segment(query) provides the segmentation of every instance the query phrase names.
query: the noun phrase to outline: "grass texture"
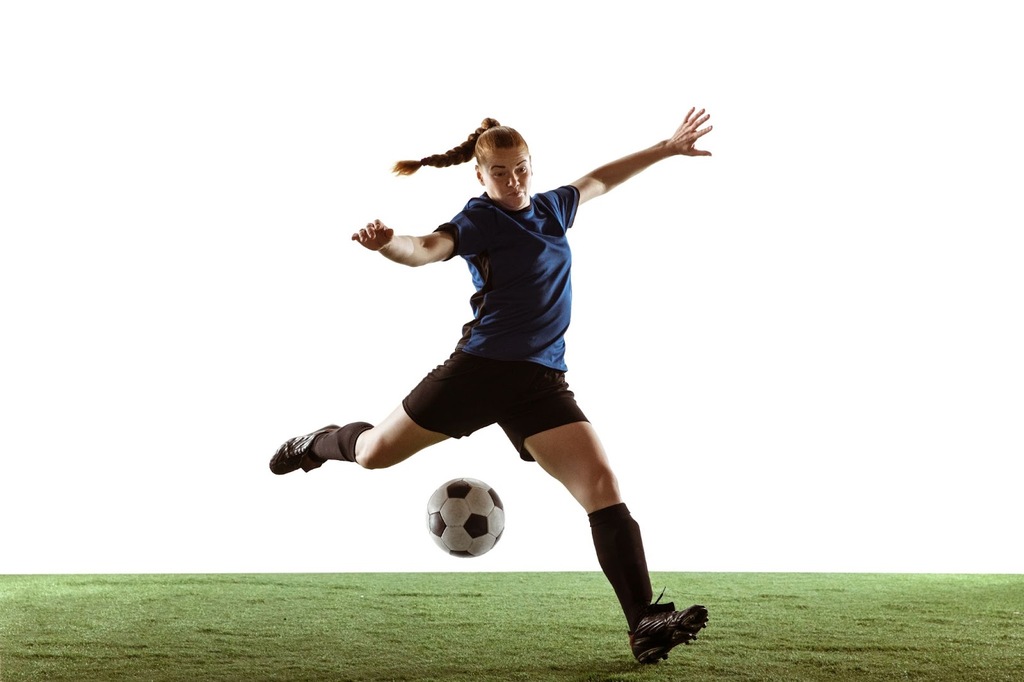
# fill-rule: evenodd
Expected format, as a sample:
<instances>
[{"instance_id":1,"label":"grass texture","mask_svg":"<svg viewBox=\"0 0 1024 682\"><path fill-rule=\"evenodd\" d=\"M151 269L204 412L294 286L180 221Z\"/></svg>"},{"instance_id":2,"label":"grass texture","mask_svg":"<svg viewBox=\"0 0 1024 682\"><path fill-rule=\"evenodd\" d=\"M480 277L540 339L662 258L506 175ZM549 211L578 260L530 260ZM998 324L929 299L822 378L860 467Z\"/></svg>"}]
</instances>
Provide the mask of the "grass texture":
<instances>
[{"instance_id":1,"label":"grass texture","mask_svg":"<svg viewBox=\"0 0 1024 682\"><path fill-rule=\"evenodd\" d=\"M600 573L397 573L389 574L117 575L0 576L0 681L250 681L463 680L596 681L725 680L945 680L990 682L1024 680L1024 575L658 573L651 578L679 608L701 602L710 609L710 623L695 644L675 648L668 660L653 666L636 665L628 649L625 623L610 587Z\"/></svg>"}]
</instances>

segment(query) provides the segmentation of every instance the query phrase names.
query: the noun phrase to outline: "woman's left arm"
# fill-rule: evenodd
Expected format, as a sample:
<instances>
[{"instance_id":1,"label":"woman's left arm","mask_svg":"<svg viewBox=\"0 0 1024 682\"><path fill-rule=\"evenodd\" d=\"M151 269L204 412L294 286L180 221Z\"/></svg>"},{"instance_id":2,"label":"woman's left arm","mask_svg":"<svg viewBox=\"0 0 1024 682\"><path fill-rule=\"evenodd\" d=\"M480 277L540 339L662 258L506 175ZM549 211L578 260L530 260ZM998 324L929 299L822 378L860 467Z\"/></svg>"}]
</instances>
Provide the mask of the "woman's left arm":
<instances>
[{"instance_id":1,"label":"woman's left arm","mask_svg":"<svg viewBox=\"0 0 1024 682\"><path fill-rule=\"evenodd\" d=\"M713 126L700 127L711 118L702 108L699 112L692 108L671 138L602 166L592 171L572 184L579 190L581 204L605 193L661 160L677 155L696 156L711 156L710 152L697 149L693 146L698 139L712 130Z\"/></svg>"}]
</instances>

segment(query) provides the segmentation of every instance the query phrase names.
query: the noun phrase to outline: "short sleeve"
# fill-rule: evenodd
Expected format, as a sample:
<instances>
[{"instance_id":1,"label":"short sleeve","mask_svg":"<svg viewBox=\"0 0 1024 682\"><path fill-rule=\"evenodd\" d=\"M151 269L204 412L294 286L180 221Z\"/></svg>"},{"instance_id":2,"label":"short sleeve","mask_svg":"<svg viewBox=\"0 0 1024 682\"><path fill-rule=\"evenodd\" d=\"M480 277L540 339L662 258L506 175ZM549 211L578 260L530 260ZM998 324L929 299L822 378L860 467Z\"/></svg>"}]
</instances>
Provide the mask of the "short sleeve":
<instances>
[{"instance_id":1,"label":"short sleeve","mask_svg":"<svg viewBox=\"0 0 1024 682\"><path fill-rule=\"evenodd\" d=\"M579 191L575 186L567 185L556 189L553 193L558 200L557 204L562 216L563 223L567 229L572 227L579 204Z\"/></svg>"},{"instance_id":2,"label":"short sleeve","mask_svg":"<svg viewBox=\"0 0 1024 682\"><path fill-rule=\"evenodd\" d=\"M486 240L483 232L469 216L470 210L463 210L448 223L438 227L454 235L456 242L452 255L471 256L482 253L487 250Z\"/></svg>"}]
</instances>

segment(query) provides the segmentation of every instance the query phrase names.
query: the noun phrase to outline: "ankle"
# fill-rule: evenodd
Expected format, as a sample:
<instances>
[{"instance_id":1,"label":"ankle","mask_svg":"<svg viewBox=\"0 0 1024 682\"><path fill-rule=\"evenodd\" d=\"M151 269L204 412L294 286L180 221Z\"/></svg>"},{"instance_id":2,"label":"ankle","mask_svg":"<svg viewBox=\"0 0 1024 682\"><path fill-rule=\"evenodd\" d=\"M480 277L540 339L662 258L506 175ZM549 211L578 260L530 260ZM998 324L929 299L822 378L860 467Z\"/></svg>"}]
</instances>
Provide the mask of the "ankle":
<instances>
[{"instance_id":1,"label":"ankle","mask_svg":"<svg viewBox=\"0 0 1024 682\"><path fill-rule=\"evenodd\" d=\"M356 442L361 434L373 426L367 422L353 422L332 432L325 434L314 441L311 451L317 456L325 460L330 459L343 461L356 462Z\"/></svg>"}]
</instances>

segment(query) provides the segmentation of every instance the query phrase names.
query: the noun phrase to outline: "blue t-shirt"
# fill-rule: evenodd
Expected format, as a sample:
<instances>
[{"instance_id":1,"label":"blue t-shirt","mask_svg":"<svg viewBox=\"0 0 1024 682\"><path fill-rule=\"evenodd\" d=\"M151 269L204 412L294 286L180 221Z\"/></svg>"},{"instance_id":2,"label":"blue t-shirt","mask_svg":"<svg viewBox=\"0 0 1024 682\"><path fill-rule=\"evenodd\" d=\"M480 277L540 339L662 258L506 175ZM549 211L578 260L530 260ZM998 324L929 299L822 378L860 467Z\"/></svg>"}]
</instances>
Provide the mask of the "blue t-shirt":
<instances>
[{"instance_id":1,"label":"blue t-shirt","mask_svg":"<svg viewBox=\"0 0 1024 682\"><path fill-rule=\"evenodd\" d=\"M468 264L476 291L470 301L474 317L465 326L457 350L497 360L526 360L562 371L566 371L564 334L569 327L571 311L571 254L566 232L572 226L579 201L579 191L570 185L534 195L528 208L518 211L509 211L494 203L486 194L470 200L459 214L438 229L452 234L456 241L454 254L463 257Z\"/></svg>"}]
</instances>

